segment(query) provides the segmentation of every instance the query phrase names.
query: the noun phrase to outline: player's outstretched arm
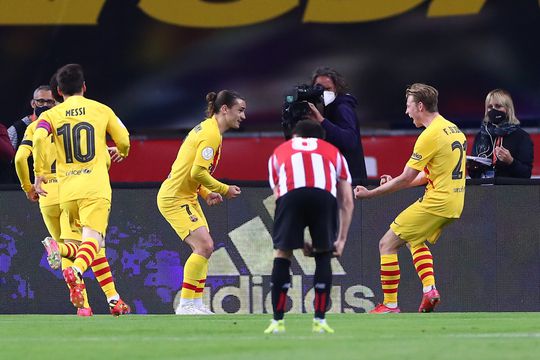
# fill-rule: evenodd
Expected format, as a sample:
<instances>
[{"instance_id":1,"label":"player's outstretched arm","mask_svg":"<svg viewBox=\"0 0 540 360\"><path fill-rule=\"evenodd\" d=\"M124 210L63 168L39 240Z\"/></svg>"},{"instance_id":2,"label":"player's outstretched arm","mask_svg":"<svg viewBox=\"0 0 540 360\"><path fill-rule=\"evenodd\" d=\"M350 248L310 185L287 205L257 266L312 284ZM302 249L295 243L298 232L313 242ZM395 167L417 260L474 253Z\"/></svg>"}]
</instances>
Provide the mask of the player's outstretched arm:
<instances>
[{"instance_id":1,"label":"player's outstretched arm","mask_svg":"<svg viewBox=\"0 0 540 360\"><path fill-rule=\"evenodd\" d=\"M339 210L339 227L337 239L334 244L335 247L334 256L341 256L346 242L352 218L354 206L352 189L350 183L345 180L340 180L337 185L337 198Z\"/></svg>"},{"instance_id":2,"label":"player's outstretched arm","mask_svg":"<svg viewBox=\"0 0 540 360\"><path fill-rule=\"evenodd\" d=\"M425 176L420 174L424 172L422 172L406 166L402 174L397 177L385 182L377 188L370 190L362 186L357 186L354 190L354 198L359 199L370 198L390 193L409 187L413 186L417 182L424 181L425 184ZM423 178L424 180L419 180Z\"/></svg>"}]
</instances>

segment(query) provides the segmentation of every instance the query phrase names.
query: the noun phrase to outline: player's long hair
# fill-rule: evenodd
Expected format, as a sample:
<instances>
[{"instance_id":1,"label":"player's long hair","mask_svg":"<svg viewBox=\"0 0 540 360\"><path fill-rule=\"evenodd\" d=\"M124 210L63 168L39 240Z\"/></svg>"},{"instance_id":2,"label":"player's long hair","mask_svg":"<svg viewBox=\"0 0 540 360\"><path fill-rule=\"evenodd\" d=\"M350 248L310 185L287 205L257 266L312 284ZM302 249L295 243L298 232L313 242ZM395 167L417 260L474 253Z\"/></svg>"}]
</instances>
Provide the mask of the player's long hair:
<instances>
[{"instance_id":1,"label":"player's long hair","mask_svg":"<svg viewBox=\"0 0 540 360\"><path fill-rule=\"evenodd\" d=\"M485 115L483 121L486 125L489 121L488 112L488 107L489 103L493 100L497 103L505 107L507 113L508 119L508 123L512 125L518 125L521 123L516 116L513 101L509 92L503 89L494 89L487 94L485 102Z\"/></svg>"},{"instance_id":2,"label":"player's long hair","mask_svg":"<svg viewBox=\"0 0 540 360\"><path fill-rule=\"evenodd\" d=\"M228 90L222 90L217 93L211 92L206 95L207 107L206 113L207 117L211 117L215 114L219 112L221 107L225 105L229 108L236 104L237 99L246 100L241 95L234 91Z\"/></svg>"}]
</instances>

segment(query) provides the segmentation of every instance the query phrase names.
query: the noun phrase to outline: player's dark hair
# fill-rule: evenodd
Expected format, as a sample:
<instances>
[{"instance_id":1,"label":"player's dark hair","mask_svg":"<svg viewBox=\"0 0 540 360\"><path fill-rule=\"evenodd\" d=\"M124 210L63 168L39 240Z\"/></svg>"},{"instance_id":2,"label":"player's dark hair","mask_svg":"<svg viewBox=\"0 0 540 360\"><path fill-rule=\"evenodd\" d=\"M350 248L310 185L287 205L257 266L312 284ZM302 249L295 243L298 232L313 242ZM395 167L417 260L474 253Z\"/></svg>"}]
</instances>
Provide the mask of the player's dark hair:
<instances>
[{"instance_id":1,"label":"player's dark hair","mask_svg":"<svg viewBox=\"0 0 540 360\"><path fill-rule=\"evenodd\" d=\"M293 137L295 135L299 137L308 138L315 138L324 139L326 134L324 128L318 123L314 121L310 120L302 120L297 123L293 129L292 133Z\"/></svg>"},{"instance_id":2,"label":"player's dark hair","mask_svg":"<svg viewBox=\"0 0 540 360\"><path fill-rule=\"evenodd\" d=\"M415 102L417 103L422 102L424 105L427 111L433 113L438 111L438 91L432 86L420 83L416 83L407 87L406 92L406 99L409 96L413 96Z\"/></svg>"},{"instance_id":3,"label":"player's dark hair","mask_svg":"<svg viewBox=\"0 0 540 360\"><path fill-rule=\"evenodd\" d=\"M210 117L219 112L221 107L225 105L229 108L236 104L237 99L246 100L241 95L234 91L226 90L222 90L217 93L211 92L206 95L207 107L206 116Z\"/></svg>"},{"instance_id":4,"label":"player's dark hair","mask_svg":"<svg viewBox=\"0 0 540 360\"><path fill-rule=\"evenodd\" d=\"M61 92L65 95L73 95L82 91L84 82L84 75L83 70L81 65L77 64L68 64L58 69L56 79Z\"/></svg>"},{"instance_id":5,"label":"player's dark hair","mask_svg":"<svg viewBox=\"0 0 540 360\"><path fill-rule=\"evenodd\" d=\"M345 94L348 90L348 86L344 78L339 72L332 68L328 67L319 67L315 69L312 75L312 87L315 83L317 77L322 76L326 76L330 78L333 82L336 87L336 94Z\"/></svg>"},{"instance_id":6,"label":"player's dark hair","mask_svg":"<svg viewBox=\"0 0 540 360\"><path fill-rule=\"evenodd\" d=\"M54 73L51 78L49 84L52 95L56 102L60 103L64 101L63 97L58 93L58 88L57 73Z\"/></svg>"}]
</instances>

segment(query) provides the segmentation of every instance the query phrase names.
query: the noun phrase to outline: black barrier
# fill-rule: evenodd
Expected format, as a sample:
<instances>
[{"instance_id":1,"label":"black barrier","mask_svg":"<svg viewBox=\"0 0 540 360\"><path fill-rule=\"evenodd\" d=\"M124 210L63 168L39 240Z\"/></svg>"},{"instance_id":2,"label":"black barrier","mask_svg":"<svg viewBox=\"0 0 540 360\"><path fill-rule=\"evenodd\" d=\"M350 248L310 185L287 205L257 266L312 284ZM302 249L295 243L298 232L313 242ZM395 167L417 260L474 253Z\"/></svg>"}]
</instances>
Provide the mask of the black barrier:
<instances>
[{"instance_id":1,"label":"black barrier","mask_svg":"<svg viewBox=\"0 0 540 360\"><path fill-rule=\"evenodd\" d=\"M436 245L432 246L437 284L442 296L438 311L540 311L540 305L540 186L492 185L488 186L468 186L466 196L466 205L461 219L448 226ZM107 253L118 291L137 313L171 313L180 287L184 263L189 255L188 247L181 242L157 210L156 199L157 189L114 189L113 204L107 239ZM210 262L205 300L217 313L262 313L270 310L269 279L272 262L271 229L274 203L269 188L243 188L242 196L217 207L204 208L217 248ZM36 204L29 203L21 191L0 191L0 313L74 313L60 270L53 271L48 267L40 241L47 234ZM416 188L375 199L355 202L354 218L344 256L333 260L334 280L332 312L368 312L380 299L378 241L396 215L422 194L422 188ZM291 311L312 311L314 261L297 253L292 263L293 286L289 294ZM399 300L402 311L416 311L421 298L421 284L416 274L408 250L402 249L399 255L402 275L399 290ZM96 313L108 312L105 298L89 270L85 278L92 307Z\"/></svg>"}]
</instances>

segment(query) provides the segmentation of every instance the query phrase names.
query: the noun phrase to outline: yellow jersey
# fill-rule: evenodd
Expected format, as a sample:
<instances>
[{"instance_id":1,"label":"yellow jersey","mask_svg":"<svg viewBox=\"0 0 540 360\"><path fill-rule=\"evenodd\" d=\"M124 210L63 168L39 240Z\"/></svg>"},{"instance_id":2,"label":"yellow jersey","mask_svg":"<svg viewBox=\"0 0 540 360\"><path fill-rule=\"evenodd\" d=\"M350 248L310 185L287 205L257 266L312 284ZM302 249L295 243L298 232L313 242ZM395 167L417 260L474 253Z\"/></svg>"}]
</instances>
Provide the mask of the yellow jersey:
<instances>
[{"instance_id":1,"label":"yellow jersey","mask_svg":"<svg viewBox=\"0 0 540 360\"><path fill-rule=\"evenodd\" d=\"M425 172L428 181L423 198L419 200L427 212L440 216L450 218L459 218L464 205L465 184L466 142L466 137L455 124L438 115L432 122L421 134L415 144L413 153L407 164L410 168Z\"/></svg>"},{"instance_id":2,"label":"yellow jersey","mask_svg":"<svg viewBox=\"0 0 540 360\"><path fill-rule=\"evenodd\" d=\"M58 190L58 182L56 178L56 152L52 136L49 136L46 140L45 147L42 156L42 163L44 164L43 173L49 181L43 185L43 189L47 192L47 196L40 196L39 201L40 207L55 205L59 205ZM17 151L16 160L16 171L23 189L26 193L31 189L32 185L30 181L30 170L28 167L28 157L32 155L33 149L33 137L38 123L35 121L28 125L25 131L23 139Z\"/></svg>"},{"instance_id":3,"label":"yellow jersey","mask_svg":"<svg viewBox=\"0 0 540 360\"><path fill-rule=\"evenodd\" d=\"M106 135L110 134L120 153L124 157L128 155L130 145L128 131L111 109L107 106L79 95L75 95L67 98L64 102L41 114L34 136L34 166L36 175L44 175L46 166L42 154L46 151L40 147L48 133L52 133L56 151L56 172L59 183L59 198L61 203L74 200L88 198L100 198L111 199L111 190L108 172L108 162L109 156L106 143Z\"/></svg>"},{"instance_id":4,"label":"yellow jersey","mask_svg":"<svg viewBox=\"0 0 540 360\"><path fill-rule=\"evenodd\" d=\"M182 144L179 150L177 157L172 166L171 171L167 178L161 185L158 197L163 198L179 198L185 200L196 201L198 192L205 198L209 191L217 192L223 195L227 194L228 186L218 181L211 176L217 166L220 156L222 141L222 137L218 125L217 120L214 116L206 119L191 130ZM193 173L196 169L196 165L202 168L210 174L206 179L209 181L203 185L193 177Z\"/></svg>"}]
</instances>

